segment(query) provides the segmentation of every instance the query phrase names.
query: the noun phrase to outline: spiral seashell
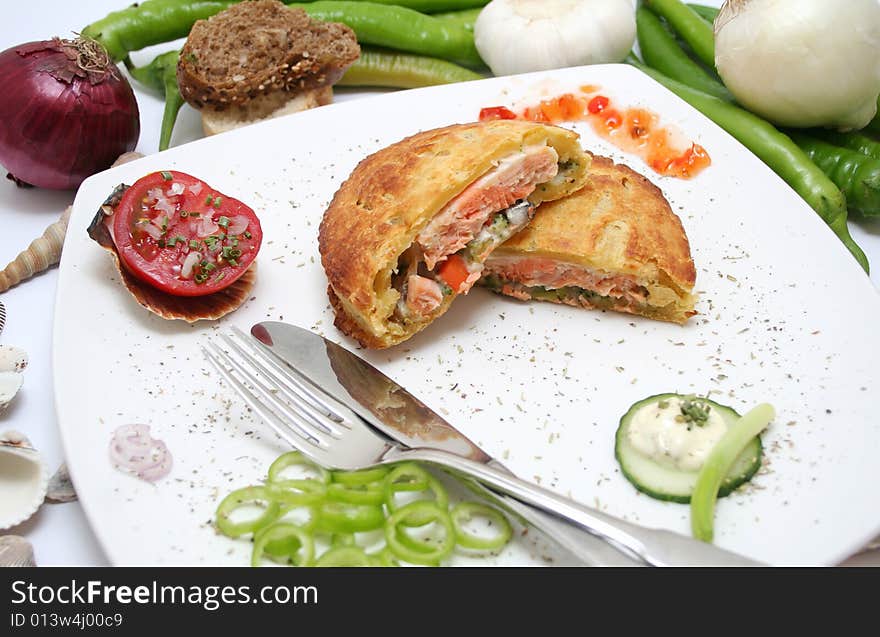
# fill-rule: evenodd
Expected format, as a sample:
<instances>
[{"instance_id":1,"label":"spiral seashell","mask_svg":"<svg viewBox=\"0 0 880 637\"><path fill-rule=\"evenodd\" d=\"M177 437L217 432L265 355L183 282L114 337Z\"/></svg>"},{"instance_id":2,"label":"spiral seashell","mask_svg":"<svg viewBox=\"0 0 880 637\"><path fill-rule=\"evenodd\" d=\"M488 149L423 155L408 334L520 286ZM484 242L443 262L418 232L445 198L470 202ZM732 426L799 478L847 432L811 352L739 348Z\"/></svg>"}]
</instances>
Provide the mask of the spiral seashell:
<instances>
[{"instance_id":1,"label":"spiral seashell","mask_svg":"<svg viewBox=\"0 0 880 637\"><path fill-rule=\"evenodd\" d=\"M33 548L30 542L22 537L14 535L5 535L0 537L0 567L31 567L36 565Z\"/></svg>"},{"instance_id":2,"label":"spiral seashell","mask_svg":"<svg viewBox=\"0 0 880 637\"><path fill-rule=\"evenodd\" d=\"M26 250L18 255L0 274L0 292L3 292L38 273L42 272L59 262L72 207L68 206L58 221L47 227L42 236L33 241Z\"/></svg>"},{"instance_id":3,"label":"spiral seashell","mask_svg":"<svg viewBox=\"0 0 880 637\"><path fill-rule=\"evenodd\" d=\"M0 333L1 335L5 326L6 318L6 310L4 304L0 300Z\"/></svg>"},{"instance_id":4,"label":"spiral seashell","mask_svg":"<svg viewBox=\"0 0 880 637\"><path fill-rule=\"evenodd\" d=\"M0 293L41 272L58 263L60 259L72 207L68 206L62 214L59 220L48 227L44 232L42 236L33 241L25 251L21 253L0 272ZM123 153L113 164L113 167L141 158L143 154L136 152ZM0 332L3 325L2 315L0 315Z\"/></svg>"}]
</instances>

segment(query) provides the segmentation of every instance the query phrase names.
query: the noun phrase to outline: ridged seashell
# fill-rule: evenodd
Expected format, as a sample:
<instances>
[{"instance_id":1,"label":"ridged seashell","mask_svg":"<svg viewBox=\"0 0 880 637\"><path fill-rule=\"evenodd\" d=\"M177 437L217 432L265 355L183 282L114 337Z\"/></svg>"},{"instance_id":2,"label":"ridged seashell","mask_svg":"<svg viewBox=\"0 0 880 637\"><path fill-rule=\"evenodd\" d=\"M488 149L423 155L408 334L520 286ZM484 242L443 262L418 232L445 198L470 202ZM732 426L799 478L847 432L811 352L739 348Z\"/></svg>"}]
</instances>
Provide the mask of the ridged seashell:
<instances>
[{"instance_id":1,"label":"ridged seashell","mask_svg":"<svg viewBox=\"0 0 880 637\"><path fill-rule=\"evenodd\" d=\"M59 262L72 207L68 206L57 221L46 228L43 234L33 242L0 272L0 292L5 291L23 281L45 270Z\"/></svg>"},{"instance_id":2,"label":"ridged seashell","mask_svg":"<svg viewBox=\"0 0 880 637\"><path fill-rule=\"evenodd\" d=\"M78 499L77 495L67 469L66 464L62 464L52 477L49 482L48 490L46 496L46 500L55 503L62 503L74 501Z\"/></svg>"},{"instance_id":3,"label":"ridged seashell","mask_svg":"<svg viewBox=\"0 0 880 637\"><path fill-rule=\"evenodd\" d=\"M31 567L36 565L33 548L30 542L22 537L14 535L5 535L0 537L0 567Z\"/></svg>"},{"instance_id":4,"label":"ridged seashell","mask_svg":"<svg viewBox=\"0 0 880 637\"><path fill-rule=\"evenodd\" d=\"M39 453L25 436L17 431L10 430L0 434L0 531L19 524L32 516L41 505L47 492L49 479L48 471Z\"/></svg>"},{"instance_id":5,"label":"ridged seashell","mask_svg":"<svg viewBox=\"0 0 880 637\"><path fill-rule=\"evenodd\" d=\"M12 346L0 346L0 411L4 410L19 391L23 384L23 377L21 373L27 365L28 357L25 351Z\"/></svg>"},{"instance_id":6,"label":"ridged seashell","mask_svg":"<svg viewBox=\"0 0 880 637\"><path fill-rule=\"evenodd\" d=\"M6 318L6 310L4 304L0 300L0 333L1 335L5 326Z\"/></svg>"}]
</instances>

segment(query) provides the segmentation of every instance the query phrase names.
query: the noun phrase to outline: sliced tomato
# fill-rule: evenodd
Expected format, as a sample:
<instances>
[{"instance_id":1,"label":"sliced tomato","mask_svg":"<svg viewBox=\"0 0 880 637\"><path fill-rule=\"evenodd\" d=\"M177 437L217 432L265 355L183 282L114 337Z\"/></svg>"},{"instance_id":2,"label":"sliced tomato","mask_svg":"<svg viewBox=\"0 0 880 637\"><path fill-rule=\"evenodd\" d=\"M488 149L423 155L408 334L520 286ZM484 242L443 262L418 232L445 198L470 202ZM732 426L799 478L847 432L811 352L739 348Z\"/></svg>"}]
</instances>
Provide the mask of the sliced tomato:
<instances>
[{"instance_id":1,"label":"sliced tomato","mask_svg":"<svg viewBox=\"0 0 880 637\"><path fill-rule=\"evenodd\" d=\"M218 192L198 178L176 171L162 171L147 175L136 182L124 193L113 215L113 234L118 253L125 267L139 279L167 293L178 296L201 296L214 293L230 285L244 273L256 257L262 241L262 232L259 220L253 210L243 203Z\"/></svg>"},{"instance_id":2,"label":"sliced tomato","mask_svg":"<svg viewBox=\"0 0 880 637\"><path fill-rule=\"evenodd\" d=\"M500 106L495 106L493 107L486 107L481 109L479 115L479 121L486 121L502 119L516 119L517 115L506 107Z\"/></svg>"},{"instance_id":3,"label":"sliced tomato","mask_svg":"<svg viewBox=\"0 0 880 637\"><path fill-rule=\"evenodd\" d=\"M464 259L457 254L453 254L437 266L437 272L438 276L455 291L458 292L462 283L467 279L470 274Z\"/></svg>"}]
</instances>

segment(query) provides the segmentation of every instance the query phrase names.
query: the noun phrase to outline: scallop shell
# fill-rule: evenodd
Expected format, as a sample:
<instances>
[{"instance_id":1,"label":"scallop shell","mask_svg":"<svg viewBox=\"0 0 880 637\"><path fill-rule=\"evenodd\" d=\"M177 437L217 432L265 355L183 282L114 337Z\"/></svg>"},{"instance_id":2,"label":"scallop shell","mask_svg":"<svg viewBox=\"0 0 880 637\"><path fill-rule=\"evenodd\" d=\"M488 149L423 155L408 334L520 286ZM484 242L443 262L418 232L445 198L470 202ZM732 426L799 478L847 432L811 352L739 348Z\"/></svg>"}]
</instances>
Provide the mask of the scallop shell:
<instances>
[{"instance_id":1,"label":"scallop shell","mask_svg":"<svg viewBox=\"0 0 880 637\"><path fill-rule=\"evenodd\" d=\"M36 565L33 548L30 542L22 537L14 535L0 536L0 567L31 567Z\"/></svg>"},{"instance_id":2,"label":"scallop shell","mask_svg":"<svg viewBox=\"0 0 880 637\"><path fill-rule=\"evenodd\" d=\"M49 482L48 490L46 496L47 501L55 503L62 503L74 501L78 499L76 492L69 475L66 464L62 464L52 477Z\"/></svg>"},{"instance_id":3,"label":"scallop shell","mask_svg":"<svg viewBox=\"0 0 880 637\"><path fill-rule=\"evenodd\" d=\"M95 215L87 231L90 237L109 252L120 275L122 282L138 303L147 310L165 319L172 320L177 319L192 323L202 320L211 320L218 319L242 306L249 297L256 281L256 261L233 283L216 293L203 296L183 297L167 294L143 282L134 276L122 265L109 228L110 218L128 186L120 183L114 190Z\"/></svg>"},{"instance_id":4,"label":"scallop shell","mask_svg":"<svg viewBox=\"0 0 880 637\"><path fill-rule=\"evenodd\" d=\"M17 431L10 430L0 434L0 530L7 529L23 522L32 516L42 504L48 488L49 476L47 468L43 462L39 453L25 436Z\"/></svg>"}]
</instances>

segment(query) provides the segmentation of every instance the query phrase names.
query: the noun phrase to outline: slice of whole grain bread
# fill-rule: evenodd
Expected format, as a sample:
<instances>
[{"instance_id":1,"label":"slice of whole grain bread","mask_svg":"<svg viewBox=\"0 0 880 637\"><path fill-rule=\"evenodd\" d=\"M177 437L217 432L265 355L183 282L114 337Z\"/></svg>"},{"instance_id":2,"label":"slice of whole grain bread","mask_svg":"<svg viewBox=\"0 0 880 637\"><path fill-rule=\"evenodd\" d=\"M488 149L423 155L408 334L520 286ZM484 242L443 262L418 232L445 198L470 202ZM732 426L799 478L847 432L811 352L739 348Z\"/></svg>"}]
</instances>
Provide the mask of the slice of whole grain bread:
<instances>
[{"instance_id":1,"label":"slice of whole grain bread","mask_svg":"<svg viewBox=\"0 0 880 637\"><path fill-rule=\"evenodd\" d=\"M198 109L208 106L215 110L222 110L231 105L243 105L249 100L275 93L296 93L334 84L359 56L360 49L353 31L347 25L314 21L301 9L287 7L277 0L247 0L209 18L195 23L181 52L177 73L181 95L189 104Z\"/></svg>"}]
</instances>

